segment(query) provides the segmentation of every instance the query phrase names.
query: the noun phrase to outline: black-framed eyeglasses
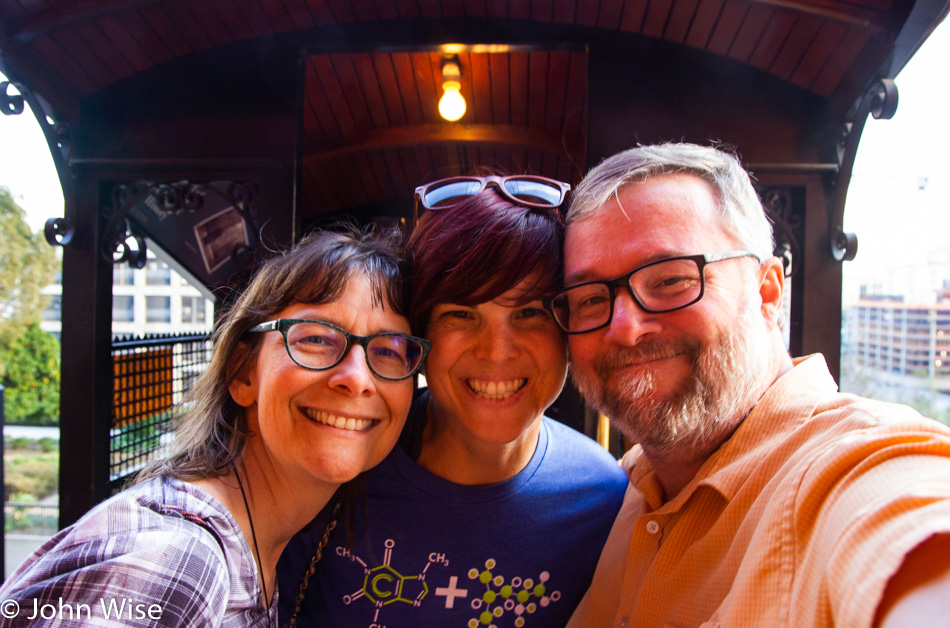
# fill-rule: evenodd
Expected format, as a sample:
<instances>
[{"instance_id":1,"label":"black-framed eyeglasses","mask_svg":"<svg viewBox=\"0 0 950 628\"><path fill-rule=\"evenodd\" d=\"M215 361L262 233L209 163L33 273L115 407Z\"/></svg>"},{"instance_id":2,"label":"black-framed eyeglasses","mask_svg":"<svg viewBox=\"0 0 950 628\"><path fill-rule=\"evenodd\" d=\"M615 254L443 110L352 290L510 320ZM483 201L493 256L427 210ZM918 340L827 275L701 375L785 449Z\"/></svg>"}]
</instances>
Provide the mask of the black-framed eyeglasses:
<instances>
[{"instance_id":1,"label":"black-framed eyeglasses","mask_svg":"<svg viewBox=\"0 0 950 628\"><path fill-rule=\"evenodd\" d=\"M417 224L420 216L419 207L428 210L444 209L455 206L466 198L482 193L491 183L502 196L513 203L531 208L557 210L563 205L571 188L569 184L542 176L528 175L493 176L460 176L443 179L419 186L415 190L413 225Z\"/></svg>"},{"instance_id":2,"label":"black-framed eyeglasses","mask_svg":"<svg viewBox=\"0 0 950 628\"><path fill-rule=\"evenodd\" d=\"M627 288L640 308L649 313L664 313L686 308L702 299L705 287L705 266L711 263L742 257L756 257L753 253L743 250L725 252L668 258L645 264L622 276L608 280L584 282L567 288L545 301L546 308L551 312L559 326L568 334L579 334L597 330L611 324L617 288Z\"/></svg>"},{"instance_id":3,"label":"black-framed eyeglasses","mask_svg":"<svg viewBox=\"0 0 950 628\"><path fill-rule=\"evenodd\" d=\"M363 347L369 369L377 377L387 380L400 380L408 378L417 373L431 347L430 341L407 334L385 332L366 336L356 335L328 322L300 319L280 319L259 324L249 329L248 333L276 331L281 332L288 355L297 365L310 370L324 370L334 367L342 361L355 344Z\"/></svg>"}]
</instances>

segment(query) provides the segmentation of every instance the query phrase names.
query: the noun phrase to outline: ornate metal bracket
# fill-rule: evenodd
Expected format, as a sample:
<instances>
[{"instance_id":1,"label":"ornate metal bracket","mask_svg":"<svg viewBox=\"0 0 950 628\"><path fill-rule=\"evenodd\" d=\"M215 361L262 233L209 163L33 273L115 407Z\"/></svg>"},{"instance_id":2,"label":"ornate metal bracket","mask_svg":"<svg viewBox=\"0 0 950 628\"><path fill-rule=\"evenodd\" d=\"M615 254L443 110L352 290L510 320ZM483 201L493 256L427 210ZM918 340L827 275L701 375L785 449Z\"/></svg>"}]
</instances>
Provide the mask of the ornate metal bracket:
<instances>
[{"instance_id":1,"label":"ornate metal bracket","mask_svg":"<svg viewBox=\"0 0 950 628\"><path fill-rule=\"evenodd\" d=\"M126 262L133 268L143 268L146 263L147 246L144 237L132 226L127 216L137 204L152 195L160 204L160 209L167 214L193 213L202 210L207 193L214 193L222 198L241 215L246 224L252 225L258 214L256 186L251 183L242 181L228 183L226 190L210 182L177 181L173 182L140 181L126 184L117 184L112 190L112 207L106 211L109 219L103 230L101 254L103 258L115 264ZM230 254L239 268L247 268L253 262L254 242L249 246L239 246ZM255 229L248 229L253 238Z\"/></svg>"},{"instance_id":2,"label":"ornate metal bracket","mask_svg":"<svg viewBox=\"0 0 950 628\"><path fill-rule=\"evenodd\" d=\"M22 92L18 94L10 94L9 89L12 83L8 81L5 81L0 84L0 107L2 107L2 112L6 115L19 115L24 111L25 105L25 101ZM15 86L19 91L19 86Z\"/></svg>"},{"instance_id":3,"label":"ornate metal bracket","mask_svg":"<svg viewBox=\"0 0 950 628\"><path fill-rule=\"evenodd\" d=\"M844 125L840 132L837 147L838 151L839 171L835 183L835 192L829 229L831 252L837 261L852 261L857 254L857 238L855 234L843 232L843 218L847 194L858 147L868 115L872 115L876 119L891 119L895 113L898 103L898 94L896 85L892 79L882 78L872 85L865 93L859 103L852 122Z\"/></svg>"},{"instance_id":4,"label":"ornate metal bracket","mask_svg":"<svg viewBox=\"0 0 950 628\"><path fill-rule=\"evenodd\" d=\"M70 243L75 232L75 228L71 221L64 218L51 218L46 221L44 228L44 234L47 241L51 246L66 246Z\"/></svg>"},{"instance_id":5,"label":"ornate metal bracket","mask_svg":"<svg viewBox=\"0 0 950 628\"><path fill-rule=\"evenodd\" d=\"M29 105L40 126L49 147L64 195L66 219L67 224L73 215L74 199L71 178L69 177L68 160L71 144L70 129L67 124L53 121L43 104L28 88L21 84L4 80L0 85L0 111L6 115L20 115L25 109L25 104ZM47 222L46 239L53 246L63 246L71 239L71 235L60 239L50 237L50 221L63 221L63 219L54 218ZM72 229L61 224L54 229L72 232ZM12 85L19 93L11 94L9 90Z\"/></svg>"},{"instance_id":6,"label":"ornate metal bracket","mask_svg":"<svg viewBox=\"0 0 950 628\"><path fill-rule=\"evenodd\" d=\"M765 187L758 190L764 207L773 225L775 244L774 254L782 259L786 278L790 277L798 271L802 253L799 239L796 234L802 229L802 212L794 204L791 191L788 187Z\"/></svg>"}]
</instances>

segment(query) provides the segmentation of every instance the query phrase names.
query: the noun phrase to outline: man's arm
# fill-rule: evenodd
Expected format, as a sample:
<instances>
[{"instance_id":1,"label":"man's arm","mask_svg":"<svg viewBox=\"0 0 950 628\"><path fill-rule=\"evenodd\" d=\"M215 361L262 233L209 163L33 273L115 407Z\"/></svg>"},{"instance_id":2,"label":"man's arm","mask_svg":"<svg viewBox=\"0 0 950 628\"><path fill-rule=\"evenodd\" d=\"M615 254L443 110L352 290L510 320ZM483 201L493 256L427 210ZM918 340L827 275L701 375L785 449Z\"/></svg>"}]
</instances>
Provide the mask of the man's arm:
<instances>
[{"instance_id":1,"label":"man's arm","mask_svg":"<svg viewBox=\"0 0 950 628\"><path fill-rule=\"evenodd\" d=\"M905 628L909 626L919 626L930 628L950 626L950 539L950 534L935 535L919 545L906 556L900 569L889 581L876 613L875 626L882 628Z\"/></svg>"}]
</instances>

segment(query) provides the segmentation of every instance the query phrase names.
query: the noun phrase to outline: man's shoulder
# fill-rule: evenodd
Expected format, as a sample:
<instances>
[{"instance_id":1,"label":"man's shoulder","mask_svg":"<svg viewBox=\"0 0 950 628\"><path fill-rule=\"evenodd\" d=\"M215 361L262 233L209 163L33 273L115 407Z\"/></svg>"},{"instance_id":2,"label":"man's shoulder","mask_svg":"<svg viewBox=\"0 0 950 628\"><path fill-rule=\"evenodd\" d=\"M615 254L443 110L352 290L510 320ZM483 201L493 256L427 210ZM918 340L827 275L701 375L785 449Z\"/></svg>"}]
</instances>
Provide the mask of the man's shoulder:
<instances>
[{"instance_id":1,"label":"man's shoulder","mask_svg":"<svg viewBox=\"0 0 950 628\"><path fill-rule=\"evenodd\" d=\"M870 398L847 392L818 390L811 393L815 396L813 409L809 418L811 422L822 421L839 432L843 427L852 430L869 430L898 431L905 430L931 432L938 436L950 437L950 428L936 420L926 417L909 405ZM794 400L786 398L784 403L773 409L780 411L790 405L794 405Z\"/></svg>"}]
</instances>

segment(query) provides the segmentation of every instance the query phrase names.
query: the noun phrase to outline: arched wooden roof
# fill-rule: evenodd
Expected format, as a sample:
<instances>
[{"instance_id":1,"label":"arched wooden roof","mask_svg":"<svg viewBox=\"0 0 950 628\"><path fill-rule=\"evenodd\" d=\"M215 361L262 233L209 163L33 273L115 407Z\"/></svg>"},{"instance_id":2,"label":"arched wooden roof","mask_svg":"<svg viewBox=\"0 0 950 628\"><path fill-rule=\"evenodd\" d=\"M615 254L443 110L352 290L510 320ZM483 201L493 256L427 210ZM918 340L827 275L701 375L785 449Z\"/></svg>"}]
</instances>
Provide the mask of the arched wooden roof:
<instances>
[{"instance_id":1,"label":"arched wooden roof","mask_svg":"<svg viewBox=\"0 0 950 628\"><path fill-rule=\"evenodd\" d=\"M276 89L296 98L297 138L284 137L292 149L269 151L299 162L296 221L340 213L403 214L413 189L421 181L485 166L514 171L532 171L574 182L594 162L635 142L662 139L724 140L735 144L758 162L830 162L827 139L874 78L895 73L946 11L945 2L899 0L361 0L1 0L0 62L9 77L29 87L48 104L48 113L97 145L76 141L70 158L169 157L176 149L144 149L102 140L95 129L83 132L84 115L110 118L101 127L143 142L147 137L116 121L119 104L151 111L152 117L213 116L217 107L202 86L228 79L227 98L260 98L254 91ZM443 51L458 50L468 111L460 123L445 123L437 114ZM166 124L152 121L152 133L176 135ZM214 160L214 151L184 150ZM183 104L189 95L209 106ZM233 149L221 157L253 152Z\"/></svg>"},{"instance_id":2,"label":"arched wooden roof","mask_svg":"<svg viewBox=\"0 0 950 628\"><path fill-rule=\"evenodd\" d=\"M812 1L788 0L526 0L508 2L496 0L241 0L212 0L205 2L156 0L56 1L5 0L0 6L5 25L5 57L12 66L28 62L38 76L42 73L50 98L62 106L156 66L200 51L250 40L332 28L375 27L393 31L413 25L500 20L522 28L533 23L557 28L567 40L576 40L583 29L592 29L591 37L620 33L660 40L729 58L827 98L832 96L850 74L866 79L876 71L900 32L914 3L900 0ZM384 88L384 74L376 72L372 80Z\"/></svg>"},{"instance_id":3,"label":"arched wooden roof","mask_svg":"<svg viewBox=\"0 0 950 628\"><path fill-rule=\"evenodd\" d=\"M778 253L791 260L789 342L793 355L822 351L836 374L840 345L841 260L854 253L854 239L841 231L845 191L866 116L891 114L895 104L892 78L948 12L947 0L0 0L0 68L15 85L0 90L0 108L5 114L19 109L17 90L31 103L50 144L66 197L66 216L47 234L65 244L63 269L62 436L61 525L71 523L108 494L113 365L111 355L112 263L129 240L158 247L168 261L221 296L231 294L257 251L289 245L305 229L346 214L363 222L398 222L412 215L413 188L423 181L482 168L541 174L575 183L590 166L623 148L659 140L718 141L734 145L755 174L776 229ZM468 112L455 124L436 117L443 54L458 54ZM563 414L583 419L576 392ZM122 255L131 262L144 262L144 255Z\"/></svg>"}]
</instances>

